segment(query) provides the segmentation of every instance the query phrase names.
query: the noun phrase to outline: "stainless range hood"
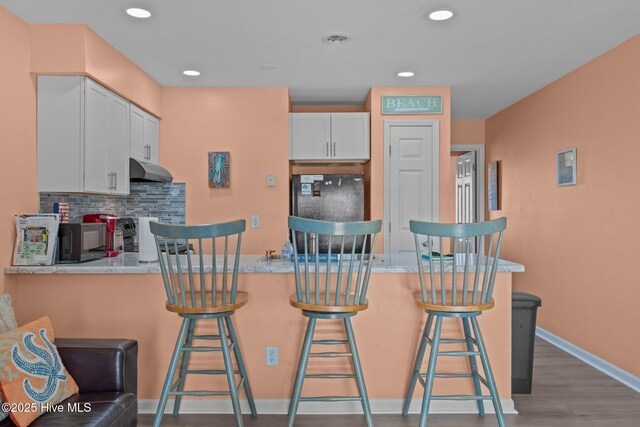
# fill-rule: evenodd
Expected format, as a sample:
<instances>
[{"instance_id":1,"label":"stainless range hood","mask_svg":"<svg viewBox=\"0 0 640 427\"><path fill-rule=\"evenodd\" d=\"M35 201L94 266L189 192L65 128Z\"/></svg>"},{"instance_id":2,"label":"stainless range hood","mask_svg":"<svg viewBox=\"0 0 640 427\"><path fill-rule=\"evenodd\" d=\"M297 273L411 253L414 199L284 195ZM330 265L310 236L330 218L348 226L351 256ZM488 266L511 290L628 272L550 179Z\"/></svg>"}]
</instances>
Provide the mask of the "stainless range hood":
<instances>
[{"instance_id":1,"label":"stainless range hood","mask_svg":"<svg viewBox=\"0 0 640 427\"><path fill-rule=\"evenodd\" d=\"M161 182L165 183L172 182L173 178L170 172L161 166L153 163L142 161L132 158L130 158L130 181L139 182Z\"/></svg>"}]
</instances>

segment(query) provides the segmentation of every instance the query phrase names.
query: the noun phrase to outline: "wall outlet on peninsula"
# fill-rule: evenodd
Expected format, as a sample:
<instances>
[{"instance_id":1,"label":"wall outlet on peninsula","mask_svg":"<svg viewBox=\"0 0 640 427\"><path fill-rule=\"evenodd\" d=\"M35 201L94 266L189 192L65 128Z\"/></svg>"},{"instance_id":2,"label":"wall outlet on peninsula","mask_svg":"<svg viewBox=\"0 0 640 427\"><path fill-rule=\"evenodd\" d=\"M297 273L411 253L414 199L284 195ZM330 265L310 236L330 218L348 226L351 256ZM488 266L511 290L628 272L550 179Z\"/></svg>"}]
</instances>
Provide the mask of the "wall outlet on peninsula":
<instances>
[{"instance_id":1,"label":"wall outlet on peninsula","mask_svg":"<svg viewBox=\"0 0 640 427\"><path fill-rule=\"evenodd\" d=\"M266 347L266 366L278 366L278 347Z\"/></svg>"}]
</instances>

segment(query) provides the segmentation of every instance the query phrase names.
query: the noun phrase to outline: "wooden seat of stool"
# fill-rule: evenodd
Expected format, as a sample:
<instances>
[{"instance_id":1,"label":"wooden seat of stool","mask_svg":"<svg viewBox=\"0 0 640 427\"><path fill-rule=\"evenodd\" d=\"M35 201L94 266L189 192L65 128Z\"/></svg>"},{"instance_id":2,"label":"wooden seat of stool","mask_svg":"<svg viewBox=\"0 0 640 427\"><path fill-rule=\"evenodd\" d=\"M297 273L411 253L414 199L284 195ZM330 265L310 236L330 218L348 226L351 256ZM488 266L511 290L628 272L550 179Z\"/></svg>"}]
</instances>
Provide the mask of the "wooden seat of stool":
<instances>
[{"instance_id":1,"label":"wooden seat of stool","mask_svg":"<svg viewBox=\"0 0 640 427\"><path fill-rule=\"evenodd\" d=\"M456 299L456 305L446 305L427 303L423 301L422 293L417 291L412 294L415 304L422 309L428 311L441 312L464 313L483 311L488 310L494 307L494 303L493 299L484 303L472 305L463 305L462 296L462 292L457 292ZM445 301L449 302L453 301L451 292L447 290ZM468 291L467 298L467 304L473 300L473 293ZM437 291L435 301L442 301L442 293ZM477 295L477 301L481 300L480 295Z\"/></svg>"},{"instance_id":2,"label":"wooden seat of stool","mask_svg":"<svg viewBox=\"0 0 640 427\"><path fill-rule=\"evenodd\" d=\"M351 305L344 305L342 306L336 305L314 304L297 301L297 296L295 293L290 295L289 300L290 305L301 310L306 311L330 313L344 313L364 311L368 308L368 300L365 299L363 304ZM322 302L326 301L324 292L318 295L318 301ZM329 301L335 301L335 293L329 295ZM312 292L309 301L315 301L315 294ZM353 294L349 299L353 300ZM344 296L340 299L344 302Z\"/></svg>"},{"instance_id":3,"label":"wooden seat of stool","mask_svg":"<svg viewBox=\"0 0 640 427\"><path fill-rule=\"evenodd\" d=\"M166 303L166 309L172 312L182 314L212 314L230 312L240 308L248 302L249 296L246 291L237 291L236 296L236 300L234 304L220 305L214 306L212 300L212 292L205 292L205 305L201 306L201 295L198 290L196 297L196 305L194 308L190 297L186 297L187 306ZM216 293L216 301L223 301L223 296L221 290Z\"/></svg>"}]
</instances>

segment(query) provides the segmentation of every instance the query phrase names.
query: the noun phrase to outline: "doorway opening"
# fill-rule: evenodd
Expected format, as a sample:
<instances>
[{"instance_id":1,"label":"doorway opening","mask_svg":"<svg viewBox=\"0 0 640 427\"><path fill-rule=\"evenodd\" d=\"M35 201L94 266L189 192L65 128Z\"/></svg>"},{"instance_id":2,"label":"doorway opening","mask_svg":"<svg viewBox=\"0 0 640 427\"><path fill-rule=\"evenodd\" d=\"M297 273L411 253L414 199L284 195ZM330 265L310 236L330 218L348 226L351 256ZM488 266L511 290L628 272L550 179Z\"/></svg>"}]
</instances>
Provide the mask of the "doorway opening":
<instances>
[{"instance_id":1,"label":"doorway opening","mask_svg":"<svg viewBox=\"0 0 640 427\"><path fill-rule=\"evenodd\" d=\"M456 205L455 210L457 223L468 223L484 221L485 213L484 187L485 177L485 147L481 144L453 144L451 147L451 154L455 161L455 195Z\"/></svg>"}]
</instances>

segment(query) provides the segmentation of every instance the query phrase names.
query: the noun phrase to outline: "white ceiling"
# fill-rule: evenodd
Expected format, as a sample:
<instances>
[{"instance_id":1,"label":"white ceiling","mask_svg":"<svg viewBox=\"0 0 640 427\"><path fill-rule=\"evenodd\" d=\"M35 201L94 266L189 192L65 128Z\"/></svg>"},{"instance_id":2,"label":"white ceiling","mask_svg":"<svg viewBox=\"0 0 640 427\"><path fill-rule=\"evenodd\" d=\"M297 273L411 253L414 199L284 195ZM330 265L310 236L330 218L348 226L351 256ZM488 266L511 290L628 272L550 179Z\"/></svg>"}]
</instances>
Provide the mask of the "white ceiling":
<instances>
[{"instance_id":1,"label":"white ceiling","mask_svg":"<svg viewBox=\"0 0 640 427\"><path fill-rule=\"evenodd\" d=\"M85 23L164 86L289 86L293 104L362 104L371 86L452 86L452 116L457 119L485 119L640 32L640 0L391 0L129 0L0 0L0 4L30 23ZM437 7L449 7L458 12L452 21L436 23L424 19L426 12ZM331 31L351 34L354 40L343 45L331 46L321 42L321 37ZM123 10L133 6L148 8L154 14L149 20L137 20L126 15ZM203 71L199 78L187 78L180 73L187 68ZM414 70L417 75L409 80L394 75L403 70ZM263 63L277 65L273 70L262 70Z\"/></svg>"}]
</instances>

